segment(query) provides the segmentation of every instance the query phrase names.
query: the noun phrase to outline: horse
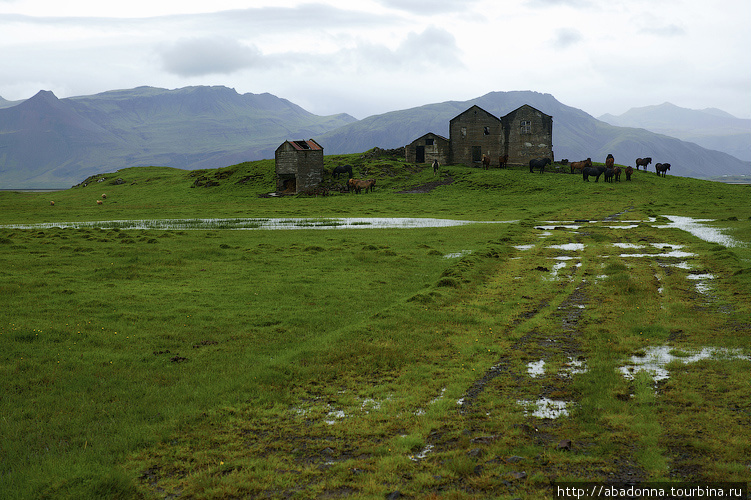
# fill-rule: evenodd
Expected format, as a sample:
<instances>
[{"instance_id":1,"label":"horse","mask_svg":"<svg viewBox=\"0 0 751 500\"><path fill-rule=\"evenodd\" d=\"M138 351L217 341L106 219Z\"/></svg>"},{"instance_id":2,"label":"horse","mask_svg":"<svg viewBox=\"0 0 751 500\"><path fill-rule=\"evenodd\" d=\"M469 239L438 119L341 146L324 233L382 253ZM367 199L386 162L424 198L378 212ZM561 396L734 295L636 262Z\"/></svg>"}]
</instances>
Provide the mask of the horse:
<instances>
[{"instance_id":1,"label":"horse","mask_svg":"<svg viewBox=\"0 0 751 500\"><path fill-rule=\"evenodd\" d=\"M658 176L666 177L666 171L671 169L669 168L672 166L668 163L656 163L655 165L655 169Z\"/></svg>"},{"instance_id":2,"label":"horse","mask_svg":"<svg viewBox=\"0 0 751 500\"><path fill-rule=\"evenodd\" d=\"M604 181L612 183L615 174L614 172L614 168L610 168L606 167L604 171Z\"/></svg>"},{"instance_id":3,"label":"horse","mask_svg":"<svg viewBox=\"0 0 751 500\"><path fill-rule=\"evenodd\" d=\"M350 192L353 188L355 193L360 194L364 188L365 192L372 191L374 188L376 183L375 179L350 179L348 183L351 187Z\"/></svg>"},{"instance_id":4,"label":"horse","mask_svg":"<svg viewBox=\"0 0 751 500\"><path fill-rule=\"evenodd\" d=\"M605 166L600 166L596 167L585 167L582 171L583 176L583 180L588 182L589 181L588 177L593 176L596 178L595 182L599 182L599 177L603 174L605 170Z\"/></svg>"},{"instance_id":5,"label":"horse","mask_svg":"<svg viewBox=\"0 0 751 500\"><path fill-rule=\"evenodd\" d=\"M353 175L352 170L352 166L350 165L342 165L344 166L339 166L335 167L332 171L332 175L334 178L338 178L340 174L344 173L348 173L348 179L352 179Z\"/></svg>"},{"instance_id":6,"label":"horse","mask_svg":"<svg viewBox=\"0 0 751 500\"><path fill-rule=\"evenodd\" d=\"M647 166L652 162L652 158L651 157L648 157L644 158L637 158L636 161L636 169L639 170L639 165L644 166L644 170L646 171L647 170Z\"/></svg>"},{"instance_id":7,"label":"horse","mask_svg":"<svg viewBox=\"0 0 751 500\"><path fill-rule=\"evenodd\" d=\"M585 160L577 162L573 162L570 164L571 172L573 175L575 169L580 170L578 171L583 171L584 168L591 168L592 166L591 158L588 158Z\"/></svg>"},{"instance_id":8,"label":"horse","mask_svg":"<svg viewBox=\"0 0 751 500\"><path fill-rule=\"evenodd\" d=\"M437 159L434 159L432 165L434 177L439 171L440 165Z\"/></svg>"},{"instance_id":9,"label":"horse","mask_svg":"<svg viewBox=\"0 0 751 500\"><path fill-rule=\"evenodd\" d=\"M482 156L482 168L486 170L489 169L490 163L490 157L489 157L484 154Z\"/></svg>"},{"instance_id":10,"label":"horse","mask_svg":"<svg viewBox=\"0 0 751 500\"><path fill-rule=\"evenodd\" d=\"M545 166L551 163L551 158L537 158L530 160L529 165L530 173L532 173L535 168L539 168L541 174L544 173Z\"/></svg>"},{"instance_id":11,"label":"horse","mask_svg":"<svg viewBox=\"0 0 751 500\"><path fill-rule=\"evenodd\" d=\"M508 155L507 154L499 156L499 168L506 168L508 160Z\"/></svg>"},{"instance_id":12,"label":"horse","mask_svg":"<svg viewBox=\"0 0 751 500\"><path fill-rule=\"evenodd\" d=\"M614 177L615 181L620 182L620 178L622 170L621 167L617 166L615 167L614 168Z\"/></svg>"},{"instance_id":13,"label":"horse","mask_svg":"<svg viewBox=\"0 0 751 500\"><path fill-rule=\"evenodd\" d=\"M614 158L612 154L608 154L605 162L606 168L614 168Z\"/></svg>"},{"instance_id":14,"label":"horse","mask_svg":"<svg viewBox=\"0 0 751 500\"><path fill-rule=\"evenodd\" d=\"M631 176L633 172L633 167L629 166L628 165L625 169L626 176L626 180L629 181L631 180Z\"/></svg>"}]
</instances>

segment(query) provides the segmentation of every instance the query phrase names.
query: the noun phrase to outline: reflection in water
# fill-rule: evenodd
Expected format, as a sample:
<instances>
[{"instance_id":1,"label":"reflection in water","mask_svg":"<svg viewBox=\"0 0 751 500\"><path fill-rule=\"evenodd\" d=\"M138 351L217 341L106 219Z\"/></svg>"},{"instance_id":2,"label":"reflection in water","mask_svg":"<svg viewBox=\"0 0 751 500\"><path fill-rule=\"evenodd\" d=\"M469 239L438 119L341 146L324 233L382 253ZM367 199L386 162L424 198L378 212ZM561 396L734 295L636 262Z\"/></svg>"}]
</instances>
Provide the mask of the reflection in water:
<instances>
[{"instance_id":1,"label":"reflection in water","mask_svg":"<svg viewBox=\"0 0 751 500\"><path fill-rule=\"evenodd\" d=\"M689 217L673 216L664 216L672 222L667 225L654 226L658 228L676 228L684 230L705 241L722 244L727 247L734 247L741 246L739 242L724 234L719 230L715 228L701 224L703 222L711 222L713 219L694 219Z\"/></svg>"},{"instance_id":2,"label":"reflection in water","mask_svg":"<svg viewBox=\"0 0 751 500\"><path fill-rule=\"evenodd\" d=\"M485 224L512 223L517 221L479 221L425 218L329 218L325 219L307 218L226 218L222 219L174 219L152 220L127 220L28 224L6 225L0 227L18 229L75 228L128 229L191 230L205 230L226 229L235 230L266 229L320 229L395 228L422 228L451 227L472 224Z\"/></svg>"},{"instance_id":3,"label":"reflection in water","mask_svg":"<svg viewBox=\"0 0 751 500\"><path fill-rule=\"evenodd\" d=\"M686 364L695 362L706 359L742 359L751 360L751 357L742 355L740 349L730 349L706 347L697 352L684 356L677 356L672 353L674 348L667 346L649 347L643 356L631 356L631 365L627 365L620 368L621 373L628 379L633 379L636 372L644 371L652 375L655 382L669 378L669 374L666 365L674 361Z\"/></svg>"}]
</instances>

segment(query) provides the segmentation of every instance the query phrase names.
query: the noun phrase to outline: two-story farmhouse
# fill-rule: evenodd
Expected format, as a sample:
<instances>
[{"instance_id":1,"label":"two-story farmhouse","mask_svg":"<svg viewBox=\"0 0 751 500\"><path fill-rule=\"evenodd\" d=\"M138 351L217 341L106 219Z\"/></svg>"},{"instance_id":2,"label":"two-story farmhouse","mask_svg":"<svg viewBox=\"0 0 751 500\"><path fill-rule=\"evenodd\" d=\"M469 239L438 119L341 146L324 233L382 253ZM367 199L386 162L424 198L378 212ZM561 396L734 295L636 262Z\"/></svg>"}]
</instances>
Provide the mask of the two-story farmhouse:
<instances>
[{"instance_id":1,"label":"two-story farmhouse","mask_svg":"<svg viewBox=\"0 0 751 500\"><path fill-rule=\"evenodd\" d=\"M405 147L406 160L415 163L430 163L434 159L438 159L440 163L462 164L470 166L480 164L483 155L490 157L492 162L497 163L500 156L508 155L508 164L527 164L532 158L549 158L553 161L552 138L552 117L526 104L499 118L475 105L449 121L449 140L432 133L427 134L417 139Z\"/></svg>"}]
</instances>

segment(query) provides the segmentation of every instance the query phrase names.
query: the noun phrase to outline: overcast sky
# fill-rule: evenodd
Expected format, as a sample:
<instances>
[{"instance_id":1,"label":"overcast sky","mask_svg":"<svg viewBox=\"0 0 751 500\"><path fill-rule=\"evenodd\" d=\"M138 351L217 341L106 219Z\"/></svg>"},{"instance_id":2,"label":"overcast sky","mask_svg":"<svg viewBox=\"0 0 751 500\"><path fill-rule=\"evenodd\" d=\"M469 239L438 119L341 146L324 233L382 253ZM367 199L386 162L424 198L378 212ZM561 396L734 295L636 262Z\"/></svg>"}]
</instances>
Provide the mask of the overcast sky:
<instances>
[{"instance_id":1,"label":"overcast sky","mask_svg":"<svg viewBox=\"0 0 751 500\"><path fill-rule=\"evenodd\" d=\"M692 109L719 108L741 118L751 118L751 53L748 49L751 0L347 0L294 1L286 0L185 0L165 2L157 0L130 0L123 2L68 0L0 0L0 97L10 100L26 99L45 89L62 98L146 85L171 89L195 85L224 85L242 93L270 93L289 100L314 113L324 115L346 112L360 119L375 114L449 100L467 100L494 91L530 90L551 94L559 101L597 116L605 113L620 114L632 108L668 102Z\"/></svg>"}]
</instances>

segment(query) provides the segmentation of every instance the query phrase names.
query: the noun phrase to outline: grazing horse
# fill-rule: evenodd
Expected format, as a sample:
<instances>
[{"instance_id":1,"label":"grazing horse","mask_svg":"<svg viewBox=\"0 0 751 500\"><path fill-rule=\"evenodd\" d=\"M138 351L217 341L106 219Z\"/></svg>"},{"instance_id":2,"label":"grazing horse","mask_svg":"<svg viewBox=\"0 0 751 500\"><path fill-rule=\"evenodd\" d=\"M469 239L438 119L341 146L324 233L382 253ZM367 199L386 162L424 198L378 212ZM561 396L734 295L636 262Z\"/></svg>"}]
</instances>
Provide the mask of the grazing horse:
<instances>
[{"instance_id":1,"label":"grazing horse","mask_svg":"<svg viewBox=\"0 0 751 500\"><path fill-rule=\"evenodd\" d=\"M350 191L354 190L355 193L360 194L364 188L367 193L370 189L371 193L374 188L376 183L375 179L350 179L348 183L350 187Z\"/></svg>"},{"instance_id":2,"label":"grazing horse","mask_svg":"<svg viewBox=\"0 0 751 500\"><path fill-rule=\"evenodd\" d=\"M606 168L614 168L614 158L612 154L608 154L605 162Z\"/></svg>"},{"instance_id":3,"label":"grazing horse","mask_svg":"<svg viewBox=\"0 0 751 500\"><path fill-rule=\"evenodd\" d=\"M629 181L631 180L631 176L633 172L633 167L629 166L628 165L625 169L626 176L626 180Z\"/></svg>"},{"instance_id":4,"label":"grazing horse","mask_svg":"<svg viewBox=\"0 0 751 500\"><path fill-rule=\"evenodd\" d=\"M482 157L482 168L486 170L489 169L490 163L490 157L486 156L488 155L483 154Z\"/></svg>"},{"instance_id":5,"label":"grazing horse","mask_svg":"<svg viewBox=\"0 0 751 500\"><path fill-rule=\"evenodd\" d=\"M599 182L599 177L604 173L606 168L603 166L596 167L585 167L582 171L583 176L583 180L588 182L589 181L588 177L593 176L596 178L595 182Z\"/></svg>"},{"instance_id":6,"label":"grazing horse","mask_svg":"<svg viewBox=\"0 0 751 500\"><path fill-rule=\"evenodd\" d=\"M336 178L338 178L340 174L344 173L348 173L348 179L352 179L353 175L352 170L352 166L350 165L345 165L341 166L342 165L335 167L332 171L332 176Z\"/></svg>"},{"instance_id":7,"label":"grazing horse","mask_svg":"<svg viewBox=\"0 0 751 500\"><path fill-rule=\"evenodd\" d=\"M508 160L508 155L507 154L499 156L499 168L506 168Z\"/></svg>"},{"instance_id":8,"label":"grazing horse","mask_svg":"<svg viewBox=\"0 0 751 500\"><path fill-rule=\"evenodd\" d=\"M434 159L432 165L434 177L439 171L440 165L437 159Z\"/></svg>"},{"instance_id":9,"label":"grazing horse","mask_svg":"<svg viewBox=\"0 0 751 500\"><path fill-rule=\"evenodd\" d=\"M530 173L532 173L535 168L539 168L541 174L544 173L545 166L551 163L551 158L537 158L530 160L529 165Z\"/></svg>"},{"instance_id":10,"label":"grazing horse","mask_svg":"<svg viewBox=\"0 0 751 500\"><path fill-rule=\"evenodd\" d=\"M572 162L570 165L572 175L573 174L575 169L581 171L585 168L591 168L592 166L591 158L587 158L586 160L577 162Z\"/></svg>"},{"instance_id":11,"label":"grazing horse","mask_svg":"<svg viewBox=\"0 0 751 500\"><path fill-rule=\"evenodd\" d=\"M669 168L672 166L668 163L656 163L655 165L655 169L658 176L666 177L666 171L671 169Z\"/></svg>"},{"instance_id":12,"label":"grazing horse","mask_svg":"<svg viewBox=\"0 0 751 500\"><path fill-rule=\"evenodd\" d=\"M652 162L652 158L651 157L648 157L644 158L637 158L636 161L636 169L639 170L639 165L644 166L644 170L646 171L647 170L647 166Z\"/></svg>"}]
</instances>

